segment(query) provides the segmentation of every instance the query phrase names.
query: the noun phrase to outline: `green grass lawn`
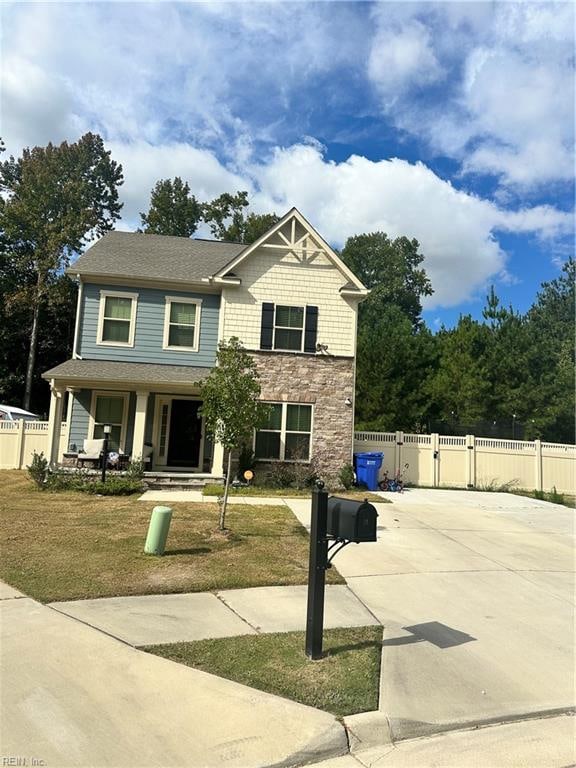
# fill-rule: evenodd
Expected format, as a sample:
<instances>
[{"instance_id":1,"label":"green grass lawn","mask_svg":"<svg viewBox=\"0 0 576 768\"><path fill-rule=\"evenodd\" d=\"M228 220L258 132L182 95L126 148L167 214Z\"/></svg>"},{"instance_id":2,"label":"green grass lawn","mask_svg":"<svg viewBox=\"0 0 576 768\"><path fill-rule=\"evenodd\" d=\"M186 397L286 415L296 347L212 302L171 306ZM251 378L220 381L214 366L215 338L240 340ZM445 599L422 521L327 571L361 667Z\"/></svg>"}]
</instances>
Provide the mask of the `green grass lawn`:
<instances>
[{"instance_id":1,"label":"green grass lawn","mask_svg":"<svg viewBox=\"0 0 576 768\"><path fill-rule=\"evenodd\" d=\"M378 709L378 700L382 631L381 626L325 630L323 646L325 654L321 660L311 662L304 654L304 632L296 632L245 636L148 647L147 651L186 665L315 707L340 716Z\"/></svg>"},{"instance_id":2,"label":"green grass lawn","mask_svg":"<svg viewBox=\"0 0 576 768\"><path fill-rule=\"evenodd\" d=\"M216 503L172 503L173 515L165 556L157 557L143 554L143 549L153 503L138 501L138 497L96 497L76 492L51 493L36 490L24 471L0 470L0 579L41 601L65 600L126 595L204 591L261 586L303 584L307 582L309 539L305 530L285 506L265 506L231 505L227 513L227 525L231 533L227 538L217 532L218 510ZM327 583L344 583L333 567L327 574Z\"/></svg>"}]
</instances>

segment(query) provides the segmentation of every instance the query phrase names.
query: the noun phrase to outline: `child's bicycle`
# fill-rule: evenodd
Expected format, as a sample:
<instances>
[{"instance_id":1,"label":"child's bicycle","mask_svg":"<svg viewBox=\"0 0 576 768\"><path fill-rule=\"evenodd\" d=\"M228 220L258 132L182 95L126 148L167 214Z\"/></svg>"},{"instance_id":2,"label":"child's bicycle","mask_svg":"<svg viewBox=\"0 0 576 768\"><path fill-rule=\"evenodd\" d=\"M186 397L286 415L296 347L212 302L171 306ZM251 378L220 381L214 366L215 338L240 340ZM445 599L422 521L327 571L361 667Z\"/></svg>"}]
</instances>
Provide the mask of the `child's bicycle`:
<instances>
[{"instance_id":1,"label":"child's bicycle","mask_svg":"<svg viewBox=\"0 0 576 768\"><path fill-rule=\"evenodd\" d=\"M408 468L410 464L406 463L402 473L399 468L393 478L389 478L387 473L385 470L383 478L379 481L378 486L381 491L403 492L404 488L403 474Z\"/></svg>"}]
</instances>

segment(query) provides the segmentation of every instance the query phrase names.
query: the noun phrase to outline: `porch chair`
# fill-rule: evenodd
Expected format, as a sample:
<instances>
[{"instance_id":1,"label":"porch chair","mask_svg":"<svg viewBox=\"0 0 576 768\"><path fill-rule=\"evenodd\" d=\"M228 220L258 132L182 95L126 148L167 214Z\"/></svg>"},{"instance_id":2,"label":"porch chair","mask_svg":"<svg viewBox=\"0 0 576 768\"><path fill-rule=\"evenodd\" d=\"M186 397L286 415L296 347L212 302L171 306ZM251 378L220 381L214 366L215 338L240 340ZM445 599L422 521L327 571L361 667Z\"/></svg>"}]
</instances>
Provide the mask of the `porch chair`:
<instances>
[{"instance_id":1,"label":"porch chair","mask_svg":"<svg viewBox=\"0 0 576 768\"><path fill-rule=\"evenodd\" d=\"M85 439L83 442L83 451L79 452L77 461L80 466L84 468L84 462L89 461L96 464L97 466L100 465L102 460L104 447L104 439Z\"/></svg>"}]
</instances>

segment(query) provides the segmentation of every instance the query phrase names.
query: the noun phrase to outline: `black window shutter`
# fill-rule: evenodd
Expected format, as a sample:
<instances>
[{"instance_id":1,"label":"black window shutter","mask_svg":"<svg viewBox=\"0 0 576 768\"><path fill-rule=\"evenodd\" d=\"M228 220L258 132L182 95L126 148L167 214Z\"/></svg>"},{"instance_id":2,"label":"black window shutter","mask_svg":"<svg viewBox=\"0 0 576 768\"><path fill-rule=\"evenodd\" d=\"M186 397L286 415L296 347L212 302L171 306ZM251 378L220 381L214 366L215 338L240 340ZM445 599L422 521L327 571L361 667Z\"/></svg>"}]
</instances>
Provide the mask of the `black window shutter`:
<instances>
[{"instance_id":1,"label":"black window shutter","mask_svg":"<svg viewBox=\"0 0 576 768\"><path fill-rule=\"evenodd\" d=\"M262 309L261 330L260 349L271 350L273 346L274 309L274 303L262 303Z\"/></svg>"},{"instance_id":2,"label":"black window shutter","mask_svg":"<svg viewBox=\"0 0 576 768\"><path fill-rule=\"evenodd\" d=\"M304 347L304 351L308 353L313 353L316 351L317 335L318 307L314 306L307 306L306 309L305 330Z\"/></svg>"}]
</instances>

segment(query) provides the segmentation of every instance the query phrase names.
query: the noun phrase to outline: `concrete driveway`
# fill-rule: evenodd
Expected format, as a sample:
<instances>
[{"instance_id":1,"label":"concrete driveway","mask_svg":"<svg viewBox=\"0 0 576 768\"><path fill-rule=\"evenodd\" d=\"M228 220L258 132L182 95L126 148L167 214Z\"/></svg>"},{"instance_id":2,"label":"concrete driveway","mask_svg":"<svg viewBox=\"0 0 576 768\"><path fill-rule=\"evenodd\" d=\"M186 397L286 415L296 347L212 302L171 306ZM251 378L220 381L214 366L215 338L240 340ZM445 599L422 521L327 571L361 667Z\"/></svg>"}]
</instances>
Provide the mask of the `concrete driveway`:
<instances>
[{"instance_id":1,"label":"concrete driveway","mask_svg":"<svg viewBox=\"0 0 576 768\"><path fill-rule=\"evenodd\" d=\"M410 738L472 724L506 721L533 715L567 711L574 705L574 511L565 507L507 494L414 489L401 494L383 494L393 503L378 505L378 542L373 544L350 545L338 555L335 563L353 591L385 626L380 708L388 716L394 740ZM308 502L286 501L304 524L309 522Z\"/></svg>"}]
</instances>

